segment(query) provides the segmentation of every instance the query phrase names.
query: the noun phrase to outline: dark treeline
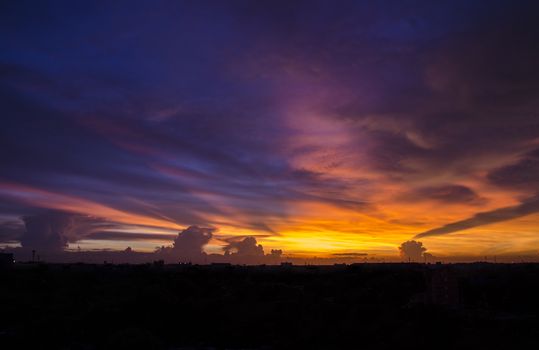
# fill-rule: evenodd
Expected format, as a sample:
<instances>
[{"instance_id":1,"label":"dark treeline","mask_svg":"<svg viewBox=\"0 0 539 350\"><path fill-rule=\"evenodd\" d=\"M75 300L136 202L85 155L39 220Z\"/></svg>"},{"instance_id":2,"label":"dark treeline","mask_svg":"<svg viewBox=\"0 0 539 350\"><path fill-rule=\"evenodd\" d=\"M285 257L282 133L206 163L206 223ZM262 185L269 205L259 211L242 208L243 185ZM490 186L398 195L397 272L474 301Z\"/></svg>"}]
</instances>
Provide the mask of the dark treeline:
<instances>
[{"instance_id":1,"label":"dark treeline","mask_svg":"<svg viewBox=\"0 0 539 350\"><path fill-rule=\"evenodd\" d=\"M145 265L33 264L20 264L1 270L0 305L0 342L7 349L29 348L82 349L200 349L223 348L261 349L284 348L357 349L436 348L440 349L469 348L535 348L539 345L538 318L539 265L529 264L504 265L500 264L438 265L408 264L372 264L328 266L301 266L163 265L158 263Z\"/></svg>"}]
</instances>

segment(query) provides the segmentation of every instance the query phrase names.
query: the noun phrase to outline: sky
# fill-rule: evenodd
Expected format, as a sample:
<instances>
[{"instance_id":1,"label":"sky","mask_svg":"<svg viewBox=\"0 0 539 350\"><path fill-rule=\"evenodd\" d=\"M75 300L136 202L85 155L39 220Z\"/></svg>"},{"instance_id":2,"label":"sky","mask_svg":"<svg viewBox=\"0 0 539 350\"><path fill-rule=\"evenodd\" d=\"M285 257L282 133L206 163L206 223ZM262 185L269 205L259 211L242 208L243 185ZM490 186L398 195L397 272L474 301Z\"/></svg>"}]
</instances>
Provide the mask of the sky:
<instances>
[{"instance_id":1,"label":"sky","mask_svg":"<svg viewBox=\"0 0 539 350\"><path fill-rule=\"evenodd\" d=\"M280 250L289 257L398 257L400 243L419 239L433 256L481 260L486 256L503 255L515 258L539 256L539 30L537 1L18 1L0 3L0 245L45 250L122 250L128 247L144 253L187 240L194 231L197 250L209 254L239 253L244 242L256 253L260 244L267 253Z\"/></svg>"}]
</instances>

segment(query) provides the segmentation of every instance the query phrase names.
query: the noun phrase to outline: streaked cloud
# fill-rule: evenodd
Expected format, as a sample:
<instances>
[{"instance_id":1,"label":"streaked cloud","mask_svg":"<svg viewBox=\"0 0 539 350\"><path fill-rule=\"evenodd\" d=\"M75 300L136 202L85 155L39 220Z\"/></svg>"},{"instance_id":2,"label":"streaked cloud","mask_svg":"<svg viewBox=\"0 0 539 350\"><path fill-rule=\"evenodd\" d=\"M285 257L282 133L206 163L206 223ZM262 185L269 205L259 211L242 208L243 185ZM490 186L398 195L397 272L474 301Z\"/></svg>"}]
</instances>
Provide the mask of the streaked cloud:
<instances>
[{"instance_id":1,"label":"streaked cloud","mask_svg":"<svg viewBox=\"0 0 539 350\"><path fill-rule=\"evenodd\" d=\"M240 1L223 6L218 2L134 4L127 6L65 3L55 6L43 3L38 9L14 2L2 8L0 23L11 34L0 39L0 103L2 107L0 137L0 236L3 241L16 241L62 247L84 241L93 247L124 249L130 242L149 251L176 238L178 233L191 226L215 229L204 248L210 255L249 237L256 237L256 245L300 256L313 255L329 257L352 252L396 257L398 245L416 235L429 238L429 249L434 255L479 254L503 241L508 254L532 243L529 236L534 225L517 220L535 220L539 172L537 149L539 145L539 92L537 4L532 1L507 2L463 1L435 3L342 1L337 4L321 1L258 2ZM56 229L24 234L24 217ZM499 225L481 244L471 244L488 224ZM451 244L443 241L443 236L451 233L460 237ZM55 213L50 225L42 222L45 213Z\"/></svg>"}]
</instances>

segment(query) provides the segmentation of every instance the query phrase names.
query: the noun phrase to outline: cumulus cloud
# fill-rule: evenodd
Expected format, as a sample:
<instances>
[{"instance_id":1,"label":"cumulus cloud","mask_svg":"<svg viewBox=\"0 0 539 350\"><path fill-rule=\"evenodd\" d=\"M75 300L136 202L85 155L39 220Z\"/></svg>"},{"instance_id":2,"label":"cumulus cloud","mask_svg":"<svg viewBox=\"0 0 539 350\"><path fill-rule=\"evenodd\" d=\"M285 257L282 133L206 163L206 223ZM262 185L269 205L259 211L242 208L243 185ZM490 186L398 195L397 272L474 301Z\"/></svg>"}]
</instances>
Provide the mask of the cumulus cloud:
<instances>
[{"instance_id":1,"label":"cumulus cloud","mask_svg":"<svg viewBox=\"0 0 539 350\"><path fill-rule=\"evenodd\" d=\"M479 213L470 218L452 223L433 229L421 233L415 236L415 238L420 238L448 234L476 227L518 218L538 212L539 212L539 195L527 199L520 204L514 206L502 208L486 212Z\"/></svg>"},{"instance_id":2,"label":"cumulus cloud","mask_svg":"<svg viewBox=\"0 0 539 350\"><path fill-rule=\"evenodd\" d=\"M167 234L133 233L113 230L119 228L113 223L109 223L101 219L72 213L57 211L50 211L32 215L24 216L18 224L14 222L5 222L0 225L0 231L2 242L9 242L15 239L21 242L22 248L18 251L25 257L31 249L43 253L47 253L47 258L51 261L100 261L100 260L141 262L162 259L170 262L187 261L197 263L228 262L238 264L269 264L279 263L283 254L282 249L272 249L269 254L265 254L263 246L257 242L256 238L249 236L238 239L227 239L228 243L223 249L226 253L209 255L204 252L204 248L214 236L214 228L190 226L174 236ZM82 251L72 252L65 250L69 243L73 243L83 239L88 240L127 240L132 241L153 239L169 240L174 237L172 245L159 247L152 253L139 253L128 247L122 251L86 252Z\"/></svg>"},{"instance_id":3,"label":"cumulus cloud","mask_svg":"<svg viewBox=\"0 0 539 350\"><path fill-rule=\"evenodd\" d=\"M417 262L423 260L425 252L428 250L424 247L422 242L411 240L402 243L399 247L401 257L408 261L413 261Z\"/></svg>"},{"instance_id":4,"label":"cumulus cloud","mask_svg":"<svg viewBox=\"0 0 539 350\"><path fill-rule=\"evenodd\" d=\"M283 253L282 249L272 249L269 255L270 257L279 258L281 257Z\"/></svg>"},{"instance_id":5,"label":"cumulus cloud","mask_svg":"<svg viewBox=\"0 0 539 350\"><path fill-rule=\"evenodd\" d=\"M178 259L191 261L199 263L204 261L207 256L203 249L206 244L212 239L215 229L211 228L200 227L195 225L192 225L177 234L172 246L163 246L157 249L155 253L163 258L167 260L174 260Z\"/></svg>"},{"instance_id":6,"label":"cumulus cloud","mask_svg":"<svg viewBox=\"0 0 539 350\"><path fill-rule=\"evenodd\" d=\"M241 256L250 256L257 257L264 256L264 251L262 245L258 244L256 238L249 236L240 241L235 242L231 242L224 248L225 252L232 255Z\"/></svg>"},{"instance_id":7,"label":"cumulus cloud","mask_svg":"<svg viewBox=\"0 0 539 350\"><path fill-rule=\"evenodd\" d=\"M213 236L214 229L210 228L205 228L197 226L190 226L178 234L178 235L174 240L172 251L176 254L183 257L198 256L203 253L203 247L210 241Z\"/></svg>"},{"instance_id":8,"label":"cumulus cloud","mask_svg":"<svg viewBox=\"0 0 539 350\"><path fill-rule=\"evenodd\" d=\"M265 254L263 246L257 242L256 237L248 236L238 240L236 238L228 239L229 243L223 248L224 252L224 259L229 262L241 264L275 264L280 262L283 254L282 249L272 249L269 254Z\"/></svg>"}]
</instances>

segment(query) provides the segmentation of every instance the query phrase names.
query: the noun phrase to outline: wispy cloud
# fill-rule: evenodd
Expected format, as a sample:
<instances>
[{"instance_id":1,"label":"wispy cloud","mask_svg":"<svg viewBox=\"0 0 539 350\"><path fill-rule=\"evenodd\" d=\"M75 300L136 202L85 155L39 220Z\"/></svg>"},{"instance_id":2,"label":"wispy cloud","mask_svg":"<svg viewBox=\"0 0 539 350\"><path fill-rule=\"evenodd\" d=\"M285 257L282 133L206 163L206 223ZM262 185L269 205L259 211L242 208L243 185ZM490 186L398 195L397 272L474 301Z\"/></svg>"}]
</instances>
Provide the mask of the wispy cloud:
<instances>
[{"instance_id":1,"label":"wispy cloud","mask_svg":"<svg viewBox=\"0 0 539 350\"><path fill-rule=\"evenodd\" d=\"M480 226L507 221L535 213L539 212L539 196L534 196L524 201L520 204L514 206L501 208L486 212L478 213L467 219L455 222L433 229L421 233L415 236L415 238L421 238L425 237L443 235L465 230Z\"/></svg>"}]
</instances>

